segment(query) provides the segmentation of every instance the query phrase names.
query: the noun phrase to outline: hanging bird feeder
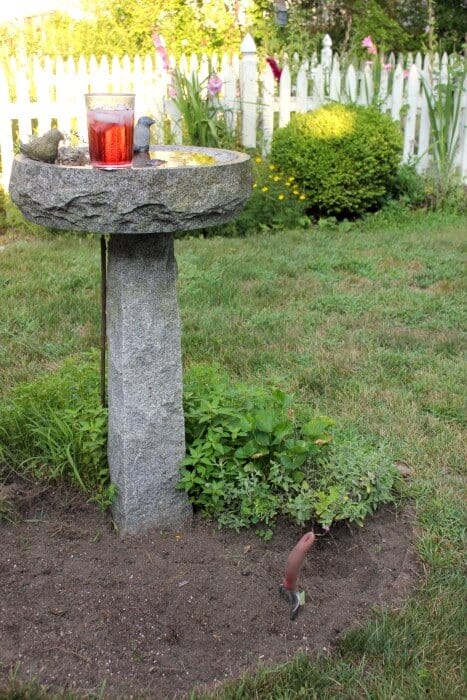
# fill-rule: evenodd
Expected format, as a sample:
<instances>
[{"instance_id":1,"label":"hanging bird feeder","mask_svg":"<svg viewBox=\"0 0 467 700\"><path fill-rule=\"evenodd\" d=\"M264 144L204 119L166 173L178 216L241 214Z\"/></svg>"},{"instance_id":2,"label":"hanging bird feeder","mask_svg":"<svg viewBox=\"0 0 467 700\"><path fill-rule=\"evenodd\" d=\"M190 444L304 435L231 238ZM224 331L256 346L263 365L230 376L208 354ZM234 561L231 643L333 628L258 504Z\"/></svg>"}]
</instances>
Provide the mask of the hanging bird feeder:
<instances>
[{"instance_id":1,"label":"hanging bird feeder","mask_svg":"<svg viewBox=\"0 0 467 700\"><path fill-rule=\"evenodd\" d=\"M287 0L275 0L275 12L276 24L280 27L284 27L287 25L289 12Z\"/></svg>"}]
</instances>

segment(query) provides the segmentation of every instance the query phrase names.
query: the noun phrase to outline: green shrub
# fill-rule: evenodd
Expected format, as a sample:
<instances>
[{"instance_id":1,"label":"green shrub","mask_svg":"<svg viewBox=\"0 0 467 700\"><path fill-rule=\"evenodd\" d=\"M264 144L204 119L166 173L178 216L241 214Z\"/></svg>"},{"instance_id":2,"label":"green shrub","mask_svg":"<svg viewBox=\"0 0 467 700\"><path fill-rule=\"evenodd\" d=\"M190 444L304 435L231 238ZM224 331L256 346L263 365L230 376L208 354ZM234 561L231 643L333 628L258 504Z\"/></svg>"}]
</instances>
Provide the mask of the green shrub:
<instances>
[{"instance_id":1,"label":"green shrub","mask_svg":"<svg viewBox=\"0 0 467 700\"><path fill-rule=\"evenodd\" d=\"M288 125L275 131L272 142L271 161L282 171L294 176L298 185L307 194L310 211L317 216L355 217L366 211L378 209L390 192L392 183L400 161L402 150L402 137L398 125L376 108L335 104L330 104L312 112L295 114Z\"/></svg>"}]
</instances>

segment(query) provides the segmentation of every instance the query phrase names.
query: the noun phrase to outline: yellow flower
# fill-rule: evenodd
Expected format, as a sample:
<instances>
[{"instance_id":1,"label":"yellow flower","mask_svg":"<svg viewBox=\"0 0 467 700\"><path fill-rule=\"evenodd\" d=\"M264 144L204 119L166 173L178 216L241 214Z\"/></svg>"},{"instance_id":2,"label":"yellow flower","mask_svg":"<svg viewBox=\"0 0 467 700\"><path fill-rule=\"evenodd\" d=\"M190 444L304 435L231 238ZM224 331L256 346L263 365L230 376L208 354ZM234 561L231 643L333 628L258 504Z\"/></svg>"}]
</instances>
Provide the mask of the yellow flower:
<instances>
[{"instance_id":1,"label":"yellow flower","mask_svg":"<svg viewBox=\"0 0 467 700\"><path fill-rule=\"evenodd\" d=\"M253 184L253 188L257 188L257 186L258 186L256 182L254 183Z\"/></svg>"},{"instance_id":2,"label":"yellow flower","mask_svg":"<svg viewBox=\"0 0 467 700\"><path fill-rule=\"evenodd\" d=\"M276 176L273 177L273 180L276 182L280 181L280 177L276 175Z\"/></svg>"},{"instance_id":3,"label":"yellow flower","mask_svg":"<svg viewBox=\"0 0 467 700\"><path fill-rule=\"evenodd\" d=\"M285 181L285 185L288 187L291 187L291 183L288 181L286 183Z\"/></svg>"},{"instance_id":4,"label":"yellow flower","mask_svg":"<svg viewBox=\"0 0 467 700\"><path fill-rule=\"evenodd\" d=\"M305 201L306 197L304 194L301 194L299 198L299 199L303 201L304 199Z\"/></svg>"},{"instance_id":5,"label":"yellow flower","mask_svg":"<svg viewBox=\"0 0 467 700\"><path fill-rule=\"evenodd\" d=\"M260 157L256 157L255 160L256 163L260 163L262 162L262 158Z\"/></svg>"},{"instance_id":6,"label":"yellow flower","mask_svg":"<svg viewBox=\"0 0 467 700\"><path fill-rule=\"evenodd\" d=\"M289 178L288 176L288 181L291 182L293 182L295 179L295 177L291 176Z\"/></svg>"},{"instance_id":7,"label":"yellow flower","mask_svg":"<svg viewBox=\"0 0 467 700\"><path fill-rule=\"evenodd\" d=\"M293 190L293 194L297 196L300 194L298 190Z\"/></svg>"},{"instance_id":8,"label":"yellow flower","mask_svg":"<svg viewBox=\"0 0 467 700\"><path fill-rule=\"evenodd\" d=\"M269 166L269 170L273 171L277 168L274 165L270 164Z\"/></svg>"},{"instance_id":9,"label":"yellow flower","mask_svg":"<svg viewBox=\"0 0 467 700\"><path fill-rule=\"evenodd\" d=\"M264 192L268 192L269 188L265 186L266 187L262 187L261 191Z\"/></svg>"},{"instance_id":10,"label":"yellow flower","mask_svg":"<svg viewBox=\"0 0 467 700\"><path fill-rule=\"evenodd\" d=\"M285 195L283 194L279 194L278 196L278 200L283 201L281 200L285 199Z\"/></svg>"}]
</instances>

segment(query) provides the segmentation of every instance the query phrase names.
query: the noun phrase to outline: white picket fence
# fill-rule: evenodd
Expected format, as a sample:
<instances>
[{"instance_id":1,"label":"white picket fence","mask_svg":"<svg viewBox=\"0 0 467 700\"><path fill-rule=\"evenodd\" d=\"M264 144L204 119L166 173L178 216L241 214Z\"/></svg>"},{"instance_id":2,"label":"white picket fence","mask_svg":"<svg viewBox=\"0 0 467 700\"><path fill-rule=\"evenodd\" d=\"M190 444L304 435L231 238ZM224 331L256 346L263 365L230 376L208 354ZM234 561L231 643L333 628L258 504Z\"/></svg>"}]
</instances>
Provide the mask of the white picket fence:
<instances>
[{"instance_id":1,"label":"white picket fence","mask_svg":"<svg viewBox=\"0 0 467 700\"><path fill-rule=\"evenodd\" d=\"M269 66L259 61L254 40L248 34L243 41L239 56L183 56L177 67L186 73L197 72L200 82L206 80L211 70L217 72L224 82L220 100L232 116L232 124L237 126L242 146L260 149L264 154L268 153L274 129L287 124L292 113L312 110L329 101L352 102L369 105L378 89L377 100L381 110L388 113L401 124L404 139L403 160L415 162L420 172L429 166L430 126L427 103L421 80L446 82L449 65L455 58L435 55L431 63L428 55L389 56L385 58L387 69L382 71L380 85L374 86L372 66L368 65L341 67L339 56L332 53L332 41L328 35L324 39L320 57L314 55L305 59L284 56L278 61L282 67L280 82L276 81ZM170 76L164 69L159 54L143 56L103 59L67 58L49 59L11 57L8 66L0 66L0 130L1 182L7 190L16 141L28 141L32 134L42 134L54 125L66 134L77 133L85 142L87 133L83 95L88 92L136 92L136 118L144 113L157 119L153 129L156 142L162 142L164 130L169 125L174 143L181 143L180 115L169 96ZM457 141L456 164L463 178L467 183L467 83L461 95L462 107L456 135Z\"/></svg>"}]
</instances>

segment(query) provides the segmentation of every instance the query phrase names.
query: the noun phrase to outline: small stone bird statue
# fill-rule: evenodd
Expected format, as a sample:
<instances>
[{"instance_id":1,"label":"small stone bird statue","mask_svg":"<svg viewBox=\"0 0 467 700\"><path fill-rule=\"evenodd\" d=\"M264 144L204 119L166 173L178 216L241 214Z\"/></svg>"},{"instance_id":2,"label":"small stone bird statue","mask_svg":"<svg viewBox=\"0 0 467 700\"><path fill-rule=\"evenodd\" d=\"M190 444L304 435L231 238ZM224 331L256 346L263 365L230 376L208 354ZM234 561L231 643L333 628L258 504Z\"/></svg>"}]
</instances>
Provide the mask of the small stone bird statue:
<instances>
[{"instance_id":1,"label":"small stone bird statue","mask_svg":"<svg viewBox=\"0 0 467 700\"><path fill-rule=\"evenodd\" d=\"M60 141L64 139L64 135L57 129L51 129L42 136L32 139L28 144L22 143L20 145L20 152L27 157L34 160L50 163L54 163L58 155L58 146Z\"/></svg>"},{"instance_id":2,"label":"small stone bird statue","mask_svg":"<svg viewBox=\"0 0 467 700\"><path fill-rule=\"evenodd\" d=\"M155 120L147 116L142 116L137 121L134 132L134 153L146 153L149 151L150 137L150 128L155 122Z\"/></svg>"}]
</instances>

